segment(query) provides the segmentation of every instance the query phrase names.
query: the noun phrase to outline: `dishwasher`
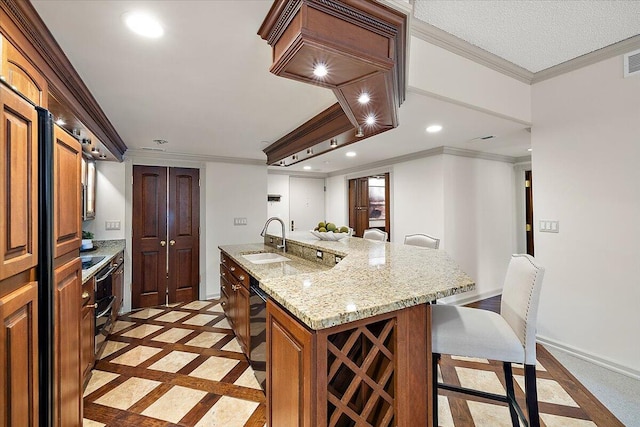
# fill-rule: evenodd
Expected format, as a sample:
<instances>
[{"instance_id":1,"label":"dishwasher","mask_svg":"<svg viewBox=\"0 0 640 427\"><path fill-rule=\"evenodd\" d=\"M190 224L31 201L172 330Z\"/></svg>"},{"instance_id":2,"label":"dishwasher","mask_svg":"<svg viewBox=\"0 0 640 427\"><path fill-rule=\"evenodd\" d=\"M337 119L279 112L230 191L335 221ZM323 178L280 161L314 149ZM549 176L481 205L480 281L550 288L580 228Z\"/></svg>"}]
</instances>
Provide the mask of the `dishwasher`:
<instances>
[{"instance_id":1,"label":"dishwasher","mask_svg":"<svg viewBox=\"0 0 640 427\"><path fill-rule=\"evenodd\" d=\"M259 288L258 280L251 277L250 286L250 298L249 302L250 306L250 363L254 371L256 378L262 388L266 393L266 302L269 295Z\"/></svg>"}]
</instances>

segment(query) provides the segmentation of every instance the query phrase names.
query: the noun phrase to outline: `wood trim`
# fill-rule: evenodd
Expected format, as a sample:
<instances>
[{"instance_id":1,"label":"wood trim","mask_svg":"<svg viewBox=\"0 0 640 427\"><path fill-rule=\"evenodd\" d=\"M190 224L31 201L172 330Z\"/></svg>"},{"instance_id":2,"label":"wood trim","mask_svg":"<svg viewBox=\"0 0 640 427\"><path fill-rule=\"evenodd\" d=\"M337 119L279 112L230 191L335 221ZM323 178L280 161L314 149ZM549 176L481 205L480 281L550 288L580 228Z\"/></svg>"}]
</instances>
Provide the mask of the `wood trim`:
<instances>
[{"instance_id":1,"label":"wood trim","mask_svg":"<svg viewBox=\"0 0 640 427\"><path fill-rule=\"evenodd\" d=\"M353 126L338 102L301 125L266 148L262 151L267 155L267 164L273 164L284 158L288 157L342 133L353 130Z\"/></svg>"},{"instance_id":2,"label":"wood trim","mask_svg":"<svg viewBox=\"0 0 640 427\"><path fill-rule=\"evenodd\" d=\"M48 88L51 95L68 106L75 116L92 131L120 162L127 147L56 41L30 2L18 0L0 0L0 20L2 24L2 31L6 37L24 56L28 58L45 77L49 83Z\"/></svg>"}]
</instances>

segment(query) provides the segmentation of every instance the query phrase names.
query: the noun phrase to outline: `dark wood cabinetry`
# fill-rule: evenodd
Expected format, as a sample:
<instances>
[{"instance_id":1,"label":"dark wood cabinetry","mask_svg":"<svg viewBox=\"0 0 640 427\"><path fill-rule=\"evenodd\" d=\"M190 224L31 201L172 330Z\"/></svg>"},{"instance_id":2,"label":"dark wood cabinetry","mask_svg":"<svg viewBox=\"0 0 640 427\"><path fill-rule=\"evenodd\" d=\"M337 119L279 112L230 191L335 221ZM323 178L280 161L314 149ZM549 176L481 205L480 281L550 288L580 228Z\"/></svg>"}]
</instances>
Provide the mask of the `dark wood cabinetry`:
<instances>
[{"instance_id":1,"label":"dark wood cabinetry","mask_svg":"<svg viewBox=\"0 0 640 427\"><path fill-rule=\"evenodd\" d=\"M432 397L429 385L431 380L429 367L431 362L430 342L428 336L430 315L427 305L420 305L316 331L309 329L291 314L270 299L267 303L267 406L268 425L280 427L366 425L413 427L419 419L423 425L431 426Z\"/></svg>"},{"instance_id":2,"label":"dark wood cabinetry","mask_svg":"<svg viewBox=\"0 0 640 427\"><path fill-rule=\"evenodd\" d=\"M55 269L54 276L55 323L54 332L54 405L55 427L79 426L82 424L81 403L82 390L81 377L81 362L80 321L82 301L81 297L82 281L81 262L79 258L73 258L72 260Z\"/></svg>"},{"instance_id":3,"label":"dark wood cabinetry","mask_svg":"<svg viewBox=\"0 0 640 427\"><path fill-rule=\"evenodd\" d=\"M82 210L81 205L81 170L82 148L78 141L58 126L54 126L54 242L55 246L54 255L55 258L80 248L82 236L81 223Z\"/></svg>"},{"instance_id":4,"label":"dark wood cabinetry","mask_svg":"<svg viewBox=\"0 0 640 427\"><path fill-rule=\"evenodd\" d=\"M316 389L314 378L315 361L313 357L313 352L315 345L315 336L274 303L268 300L267 305L267 370L268 424L274 426L295 426L310 427L315 426L315 418L312 414L313 402Z\"/></svg>"},{"instance_id":5,"label":"dark wood cabinetry","mask_svg":"<svg viewBox=\"0 0 640 427\"><path fill-rule=\"evenodd\" d=\"M38 426L38 360L37 351L38 347L37 320L37 282L31 282L21 287L17 290L0 298L0 385L0 426Z\"/></svg>"},{"instance_id":6,"label":"dark wood cabinetry","mask_svg":"<svg viewBox=\"0 0 640 427\"><path fill-rule=\"evenodd\" d=\"M89 374L95 362L95 294L94 290L95 282L95 276L82 285L82 292L81 296L82 300L81 317L81 329L80 333L81 347L81 367L83 382L85 386L89 378Z\"/></svg>"},{"instance_id":7,"label":"dark wood cabinetry","mask_svg":"<svg viewBox=\"0 0 640 427\"><path fill-rule=\"evenodd\" d=\"M0 85L0 105L2 109L2 116L0 126L0 202L1 207L0 212L0 281L36 266L37 262L37 205L37 166L38 162L37 147L38 140L37 123L37 113L33 106L5 87Z\"/></svg>"},{"instance_id":8,"label":"dark wood cabinetry","mask_svg":"<svg viewBox=\"0 0 640 427\"><path fill-rule=\"evenodd\" d=\"M221 295L224 303L223 306L227 317L235 333L241 347L245 355L249 356L250 346L249 299L249 288L250 278L249 274L225 254L221 251L221 264L220 269L221 281Z\"/></svg>"}]
</instances>

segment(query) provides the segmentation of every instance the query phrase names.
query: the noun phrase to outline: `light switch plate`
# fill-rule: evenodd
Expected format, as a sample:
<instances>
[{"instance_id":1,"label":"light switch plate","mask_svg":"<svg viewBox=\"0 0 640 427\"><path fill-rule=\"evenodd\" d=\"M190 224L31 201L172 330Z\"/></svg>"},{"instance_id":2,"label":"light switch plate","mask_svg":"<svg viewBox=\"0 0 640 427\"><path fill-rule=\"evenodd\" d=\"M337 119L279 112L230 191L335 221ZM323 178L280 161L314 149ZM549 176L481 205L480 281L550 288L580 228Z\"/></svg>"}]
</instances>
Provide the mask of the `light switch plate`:
<instances>
[{"instance_id":1,"label":"light switch plate","mask_svg":"<svg viewBox=\"0 0 640 427\"><path fill-rule=\"evenodd\" d=\"M118 220L112 220L110 221L105 221L105 230L120 230L121 228L121 222Z\"/></svg>"},{"instance_id":2,"label":"light switch plate","mask_svg":"<svg viewBox=\"0 0 640 427\"><path fill-rule=\"evenodd\" d=\"M234 218L234 226L247 225L247 218L245 217L238 217Z\"/></svg>"},{"instance_id":3,"label":"light switch plate","mask_svg":"<svg viewBox=\"0 0 640 427\"><path fill-rule=\"evenodd\" d=\"M540 220L539 223L539 232L559 233L559 221L553 220Z\"/></svg>"}]
</instances>

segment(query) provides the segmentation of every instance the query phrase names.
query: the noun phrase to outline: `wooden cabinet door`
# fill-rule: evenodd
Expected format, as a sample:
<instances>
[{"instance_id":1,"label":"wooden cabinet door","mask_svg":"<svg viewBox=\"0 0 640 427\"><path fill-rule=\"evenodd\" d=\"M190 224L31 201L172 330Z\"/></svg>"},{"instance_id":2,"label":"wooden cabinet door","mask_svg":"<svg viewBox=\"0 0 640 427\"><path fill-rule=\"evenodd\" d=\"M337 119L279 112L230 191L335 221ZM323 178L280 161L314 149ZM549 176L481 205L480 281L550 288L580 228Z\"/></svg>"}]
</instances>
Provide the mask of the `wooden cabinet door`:
<instances>
[{"instance_id":1,"label":"wooden cabinet door","mask_svg":"<svg viewBox=\"0 0 640 427\"><path fill-rule=\"evenodd\" d=\"M168 303L187 302L198 299L199 281L199 229L200 218L199 213L200 209L199 198L199 169L169 168L168 228L169 246L169 264Z\"/></svg>"},{"instance_id":2,"label":"wooden cabinet door","mask_svg":"<svg viewBox=\"0 0 640 427\"><path fill-rule=\"evenodd\" d=\"M81 179L81 163L82 151L81 144L73 137L58 126L54 126L54 258L78 249L81 245L82 234Z\"/></svg>"},{"instance_id":3,"label":"wooden cabinet door","mask_svg":"<svg viewBox=\"0 0 640 427\"><path fill-rule=\"evenodd\" d=\"M47 84L43 75L39 73L29 60L24 56L8 41L0 34L0 47L2 51L2 59L0 63L0 74L3 80L35 104L47 108Z\"/></svg>"},{"instance_id":4,"label":"wooden cabinet door","mask_svg":"<svg viewBox=\"0 0 640 427\"><path fill-rule=\"evenodd\" d=\"M5 87L0 84L0 105L2 112L0 124L0 280L9 277L33 267L37 264L37 218L38 213L37 168L38 162L37 147L38 139L36 110L32 106Z\"/></svg>"},{"instance_id":5,"label":"wooden cabinet door","mask_svg":"<svg viewBox=\"0 0 640 427\"><path fill-rule=\"evenodd\" d=\"M78 426L82 425L82 396L80 336L81 296L81 261L79 257L55 269L54 274L54 317L55 321L54 334L54 403L55 427L61 427Z\"/></svg>"},{"instance_id":6,"label":"wooden cabinet door","mask_svg":"<svg viewBox=\"0 0 640 427\"><path fill-rule=\"evenodd\" d=\"M114 303L113 316L114 323L122 307L123 302L124 288L124 264L122 264L112 273L112 288L115 298ZM121 262L118 260L122 259L122 255L120 253L113 262Z\"/></svg>"},{"instance_id":7,"label":"wooden cabinet door","mask_svg":"<svg viewBox=\"0 0 640 427\"><path fill-rule=\"evenodd\" d=\"M94 292L95 282L95 277L93 277L82 285L82 294L81 331L80 335L81 345L81 360L83 384L87 383L89 373L93 367L95 359L95 296Z\"/></svg>"},{"instance_id":8,"label":"wooden cabinet door","mask_svg":"<svg viewBox=\"0 0 640 427\"><path fill-rule=\"evenodd\" d=\"M81 359L83 384L85 384L89 374L93 366L95 359L95 308L91 303L82 307L81 320Z\"/></svg>"},{"instance_id":9,"label":"wooden cabinet door","mask_svg":"<svg viewBox=\"0 0 640 427\"><path fill-rule=\"evenodd\" d=\"M133 166L133 194L133 237L132 241L133 249L132 308L136 308L160 305L166 302L167 277L167 167Z\"/></svg>"},{"instance_id":10,"label":"wooden cabinet door","mask_svg":"<svg viewBox=\"0 0 640 427\"><path fill-rule=\"evenodd\" d=\"M37 282L31 282L0 299L0 385L0 426L38 426L38 353Z\"/></svg>"},{"instance_id":11,"label":"wooden cabinet door","mask_svg":"<svg viewBox=\"0 0 640 427\"><path fill-rule=\"evenodd\" d=\"M236 314L235 325L236 329L235 331L241 347L245 355L249 356L250 340L250 317L249 319L250 311L249 290L239 284L236 291Z\"/></svg>"},{"instance_id":12,"label":"wooden cabinet door","mask_svg":"<svg viewBox=\"0 0 640 427\"><path fill-rule=\"evenodd\" d=\"M315 427L315 417L312 410L314 405L315 387L313 371L315 364L313 353L315 345L315 336L269 299L267 306L267 414L269 426L288 427Z\"/></svg>"}]
</instances>

